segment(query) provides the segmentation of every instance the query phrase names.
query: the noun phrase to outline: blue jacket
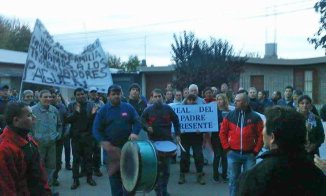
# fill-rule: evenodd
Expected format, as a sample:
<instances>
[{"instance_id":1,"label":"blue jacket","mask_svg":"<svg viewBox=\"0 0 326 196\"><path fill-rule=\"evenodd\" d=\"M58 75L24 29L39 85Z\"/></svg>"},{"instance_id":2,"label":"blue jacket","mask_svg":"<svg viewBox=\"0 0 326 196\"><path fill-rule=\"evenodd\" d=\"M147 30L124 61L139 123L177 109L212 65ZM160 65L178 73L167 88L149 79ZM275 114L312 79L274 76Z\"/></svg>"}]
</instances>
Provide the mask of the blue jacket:
<instances>
[{"instance_id":1,"label":"blue jacket","mask_svg":"<svg viewBox=\"0 0 326 196\"><path fill-rule=\"evenodd\" d=\"M128 103L121 102L120 105L116 106L111 105L111 103L108 103L100 108L97 113L93 125L93 136L99 141L103 141L103 140L111 142L115 146L122 147L124 143L128 141L130 133L139 134L141 127L139 119L139 116L134 108Z\"/></svg>"}]
</instances>

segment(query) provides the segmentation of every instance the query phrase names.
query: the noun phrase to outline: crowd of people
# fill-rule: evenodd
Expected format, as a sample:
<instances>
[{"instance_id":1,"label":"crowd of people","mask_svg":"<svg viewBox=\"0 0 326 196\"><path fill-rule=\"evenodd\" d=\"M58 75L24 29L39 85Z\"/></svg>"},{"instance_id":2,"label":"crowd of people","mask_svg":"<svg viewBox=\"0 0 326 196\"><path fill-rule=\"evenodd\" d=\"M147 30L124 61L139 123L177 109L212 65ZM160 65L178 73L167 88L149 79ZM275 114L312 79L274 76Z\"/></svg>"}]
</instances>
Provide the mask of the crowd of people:
<instances>
[{"instance_id":1,"label":"crowd of people","mask_svg":"<svg viewBox=\"0 0 326 196\"><path fill-rule=\"evenodd\" d=\"M56 88L45 89L40 91L24 90L19 101L18 95L6 85L0 88L0 195L58 195L55 188L60 185L60 172L62 165L61 155L64 151L65 168L72 171L72 182L71 189L77 189L80 185L79 179L85 176L87 183L91 186L97 185L92 175L101 176L101 146L105 152L103 159L107 165L112 196L134 195L123 188L119 167L121 149L128 140L147 139L151 141L172 141L184 146L179 158L176 154L169 156L158 156L158 178L155 188L156 195L161 196L169 195L167 188L170 174L170 164L179 162L180 173L178 183L181 186L187 182L187 175L190 175L190 159L194 159L197 183L205 186L207 177L203 169L210 158L204 151L208 149L213 153L213 180L219 183L229 183L229 195L277 195L281 189L288 195L326 195L326 182L324 172L326 173L326 161L319 157L319 149L325 138L322 121L326 121L326 105L322 106L319 113L310 96L304 94L301 90L288 86L284 90L284 95L278 91L273 92L270 98L268 91L257 91L254 86L247 89L239 88L238 92L232 92L224 82L220 87L207 87L200 92L197 84L191 84L183 89L174 89L172 83L168 83L165 89L153 89L148 100L141 93L140 84L134 83L130 85L128 96L124 96L121 86L114 84L109 87L106 95L99 93L94 86L88 89L78 88L74 90L74 97L68 101ZM209 133L200 131L190 133L181 130L178 117L172 108L175 105L207 104L217 102L218 115L216 119L219 127L218 131ZM256 165L257 156L263 160ZM262 153L263 145L267 151ZM71 151L73 156L71 165ZM172 124L174 129L172 134Z\"/></svg>"}]
</instances>

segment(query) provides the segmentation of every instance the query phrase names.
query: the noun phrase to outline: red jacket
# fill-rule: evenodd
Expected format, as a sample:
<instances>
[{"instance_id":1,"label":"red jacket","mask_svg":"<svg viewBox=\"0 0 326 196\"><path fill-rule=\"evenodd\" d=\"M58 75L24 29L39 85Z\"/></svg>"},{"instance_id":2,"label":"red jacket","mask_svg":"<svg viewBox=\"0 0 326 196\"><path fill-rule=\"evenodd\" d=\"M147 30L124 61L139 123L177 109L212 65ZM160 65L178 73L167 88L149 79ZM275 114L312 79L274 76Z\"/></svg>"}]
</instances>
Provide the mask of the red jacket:
<instances>
[{"instance_id":1,"label":"red jacket","mask_svg":"<svg viewBox=\"0 0 326 196\"><path fill-rule=\"evenodd\" d=\"M43 166L42 166L38 149L36 142L33 140L31 136L23 137L14 131L7 127L6 127L3 132L0 136L0 195L7 196L27 196L31 195L44 196L51 195L51 191L48 185L47 180L46 174Z\"/></svg>"},{"instance_id":2,"label":"red jacket","mask_svg":"<svg viewBox=\"0 0 326 196\"><path fill-rule=\"evenodd\" d=\"M245 111L237 110L231 111L223 120L221 125L221 129L219 135L223 149L225 150L227 149L240 151L245 152L252 152L256 155L260 151L263 145L262 131L264 126L262 120L258 114L249 109Z\"/></svg>"}]
</instances>

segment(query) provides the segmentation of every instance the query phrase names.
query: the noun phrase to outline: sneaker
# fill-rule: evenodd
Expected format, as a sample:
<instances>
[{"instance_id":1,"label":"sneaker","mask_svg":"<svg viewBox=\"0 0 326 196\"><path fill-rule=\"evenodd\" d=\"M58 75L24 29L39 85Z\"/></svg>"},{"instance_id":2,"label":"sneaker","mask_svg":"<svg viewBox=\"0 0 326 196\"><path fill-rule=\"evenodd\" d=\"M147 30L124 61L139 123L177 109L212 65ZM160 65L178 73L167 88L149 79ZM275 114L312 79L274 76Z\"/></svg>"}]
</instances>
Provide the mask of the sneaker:
<instances>
[{"instance_id":1,"label":"sneaker","mask_svg":"<svg viewBox=\"0 0 326 196\"><path fill-rule=\"evenodd\" d=\"M200 185L205 185L206 183L204 179L204 177L203 173L197 173L197 183L202 184Z\"/></svg>"},{"instance_id":2,"label":"sneaker","mask_svg":"<svg viewBox=\"0 0 326 196\"><path fill-rule=\"evenodd\" d=\"M185 182L185 173L180 173L180 175L179 179L178 184L184 184Z\"/></svg>"}]
</instances>

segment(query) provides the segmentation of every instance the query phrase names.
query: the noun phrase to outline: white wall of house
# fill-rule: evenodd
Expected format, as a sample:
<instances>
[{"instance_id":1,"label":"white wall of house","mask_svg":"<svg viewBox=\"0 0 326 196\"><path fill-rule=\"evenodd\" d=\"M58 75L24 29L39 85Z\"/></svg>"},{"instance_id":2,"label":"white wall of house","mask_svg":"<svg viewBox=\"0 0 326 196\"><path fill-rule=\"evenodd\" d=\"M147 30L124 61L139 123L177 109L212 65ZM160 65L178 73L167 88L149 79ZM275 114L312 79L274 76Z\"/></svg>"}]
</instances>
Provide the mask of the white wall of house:
<instances>
[{"instance_id":1,"label":"white wall of house","mask_svg":"<svg viewBox=\"0 0 326 196\"><path fill-rule=\"evenodd\" d=\"M250 80L251 76L259 75L263 75L264 77L264 90L268 90L271 92L278 90L278 91L283 92L286 85L293 85L293 68L276 66L254 65L246 65L244 70L246 70L240 76L240 78L239 85L247 90L250 86Z\"/></svg>"}]
</instances>

